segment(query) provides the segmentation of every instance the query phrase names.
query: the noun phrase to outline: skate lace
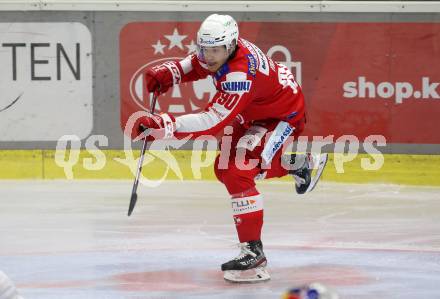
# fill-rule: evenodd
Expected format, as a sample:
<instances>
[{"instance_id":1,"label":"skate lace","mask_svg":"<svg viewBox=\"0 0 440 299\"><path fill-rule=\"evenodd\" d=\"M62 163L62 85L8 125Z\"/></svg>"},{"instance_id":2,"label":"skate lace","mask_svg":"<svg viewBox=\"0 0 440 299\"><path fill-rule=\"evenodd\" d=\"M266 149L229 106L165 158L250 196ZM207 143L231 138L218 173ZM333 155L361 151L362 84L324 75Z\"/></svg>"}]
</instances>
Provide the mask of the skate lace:
<instances>
[{"instance_id":1,"label":"skate lace","mask_svg":"<svg viewBox=\"0 0 440 299\"><path fill-rule=\"evenodd\" d=\"M310 170L314 168L314 160L315 160L312 154L311 153L307 153L307 155L303 168L306 168ZM299 186L306 183L305 179L298 175L294 173L293 176L296 185Z\"/></svg>"},{"instance_id":2,"label":"skate lace","mask_svg":"<svg viewBox=\"0 0 440 299\"><path fill-rule=\"evenodd\" d=\"M295 180L295 184L298 186L303 185L301 184L305 184L305 179L302 178L296 175L293 175L293 176Z\"/></svg>"},{"instance_id":3,"label":"skate lace","mask_svg":"<svg viewBox=\"0 0 440 299\"><path fill-rule=\"evenodd\" d=\"M250 256L255 257L258 255L251 251L248 243L240 243L236 246L240 248L240 254L234 259L236 260L240 260L246 256L247 255L252 255Z\"/></svg>"}]
</instances>

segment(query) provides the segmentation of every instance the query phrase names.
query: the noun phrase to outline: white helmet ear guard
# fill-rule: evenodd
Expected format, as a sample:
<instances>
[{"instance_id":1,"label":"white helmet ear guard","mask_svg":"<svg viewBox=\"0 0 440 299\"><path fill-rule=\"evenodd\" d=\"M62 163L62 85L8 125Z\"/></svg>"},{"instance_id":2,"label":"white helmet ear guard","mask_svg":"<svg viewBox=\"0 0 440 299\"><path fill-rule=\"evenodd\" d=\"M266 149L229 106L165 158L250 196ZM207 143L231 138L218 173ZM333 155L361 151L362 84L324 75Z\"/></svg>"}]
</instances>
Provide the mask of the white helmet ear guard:
<instances>
[{"instance_id":1,"label":"white helmet ear guard","mask_svg":"<svg viewBox=\"0 0 440 299\"><path fill-rule=\"evenodd\" d=\"M205 19L201 25L199 30L197 34L197 46L199 58L203 60L203 54L201 50L205 47L226 46L228 53L232 52L236 45L238 40L239 34L238 26L236 22L231 16L227 15L212 14Z\"/></svg>"}]
</instances>

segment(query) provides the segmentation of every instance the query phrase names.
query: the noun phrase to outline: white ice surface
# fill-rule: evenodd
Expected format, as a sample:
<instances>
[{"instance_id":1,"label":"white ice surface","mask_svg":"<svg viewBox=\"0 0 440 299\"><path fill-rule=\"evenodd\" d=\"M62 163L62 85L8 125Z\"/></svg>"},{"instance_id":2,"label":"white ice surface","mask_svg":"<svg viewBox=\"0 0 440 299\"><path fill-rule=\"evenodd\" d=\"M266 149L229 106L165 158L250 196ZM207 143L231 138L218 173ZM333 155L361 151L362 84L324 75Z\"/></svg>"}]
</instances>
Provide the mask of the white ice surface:
<instances>
[{"instance_id":1,"label":"white ice surface","mask_svg":"<svg viewBox=\"0 0 440 299\"><path fill-rule=\"evenodd\" d=\"M132 216L126 216L132 181L0 181L0 269L13 280L25 299L178 298L280 298L281 293L289 287L308 282L320 282L337 291L343 299L440 298L440 188L395 186L391 185L353 185L320 183L315 191L305 196L295 195L293 185L282 183L262 183L258 187L265 198L265 224L263 230L263 240L272 280L266 283L247 285L236 285L223 281L220 264L237 255L239 250L233 246L237 242L228 196L222 184L215 182L166 182L158 188L140 187L139 200Z\"/></svg>"}]
</instances>

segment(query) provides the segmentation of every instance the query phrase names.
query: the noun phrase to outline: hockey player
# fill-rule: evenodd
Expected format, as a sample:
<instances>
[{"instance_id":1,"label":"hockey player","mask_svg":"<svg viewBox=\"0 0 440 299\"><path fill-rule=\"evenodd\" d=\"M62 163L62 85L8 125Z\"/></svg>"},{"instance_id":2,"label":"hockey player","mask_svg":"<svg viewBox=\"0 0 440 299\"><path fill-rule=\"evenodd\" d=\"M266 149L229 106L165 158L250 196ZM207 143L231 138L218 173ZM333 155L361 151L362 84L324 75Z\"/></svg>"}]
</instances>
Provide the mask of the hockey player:
<instances>
[{"instance_id":1,"label":"hockey player","mask_svg":"<svg viewBox=\"0 0 440 299\"><path fill-rule=\"evenodd\" d=\"M266 178L281 177L289 174L293 175L297 192L301 194L311 189L311 162L310 155L289 155L287 163L283 163L282 147L286 143L299 136L303 130L305 123L305 109L303 93L291 72L287 67L270 59L254 44L240 37L237 23L231 16L214 14L204 20L197 34L197 52L179 61L171 61L149 68L146 72L146 85L149 92L164 93L175 84L198 80L211 76L216 87L217 92L203 112L175 117L167 113L150 115L138 119L135 125L136 134L140 134L148 127L148 134L158 138L180 138L188 136L214 135L223 130L225 135L222 139L221 152L215 163L215 173L219 181L225 185L231 196L232 210L241 249L240 255L221 266L225 279L236 282L249 281L263 281L271 278L265 268L266 260L261 239L261 231L263 223L263 198L256 188L255 177Z\"/></svg>"}]
</instances>

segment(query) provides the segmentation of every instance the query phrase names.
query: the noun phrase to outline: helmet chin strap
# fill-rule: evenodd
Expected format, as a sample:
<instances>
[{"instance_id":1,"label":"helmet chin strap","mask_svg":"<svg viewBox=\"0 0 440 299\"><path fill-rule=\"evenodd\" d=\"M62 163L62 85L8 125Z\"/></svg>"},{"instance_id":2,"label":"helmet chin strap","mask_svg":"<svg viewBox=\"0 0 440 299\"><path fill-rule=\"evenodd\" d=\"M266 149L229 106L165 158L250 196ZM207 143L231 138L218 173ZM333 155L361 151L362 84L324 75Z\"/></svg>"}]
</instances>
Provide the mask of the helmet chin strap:
<instances>
[{"instance_id":1,"label":"helmet chin strap","mask_svg":"<svg viewBox=\"0 0 440 299\"><path fill-rule=\"evenodd\" d=\"M228 51L229 52L228 55L228 60L234 57L237 49L238 48L237 44L236 40Z\"/></svg>"}]
</instances>

